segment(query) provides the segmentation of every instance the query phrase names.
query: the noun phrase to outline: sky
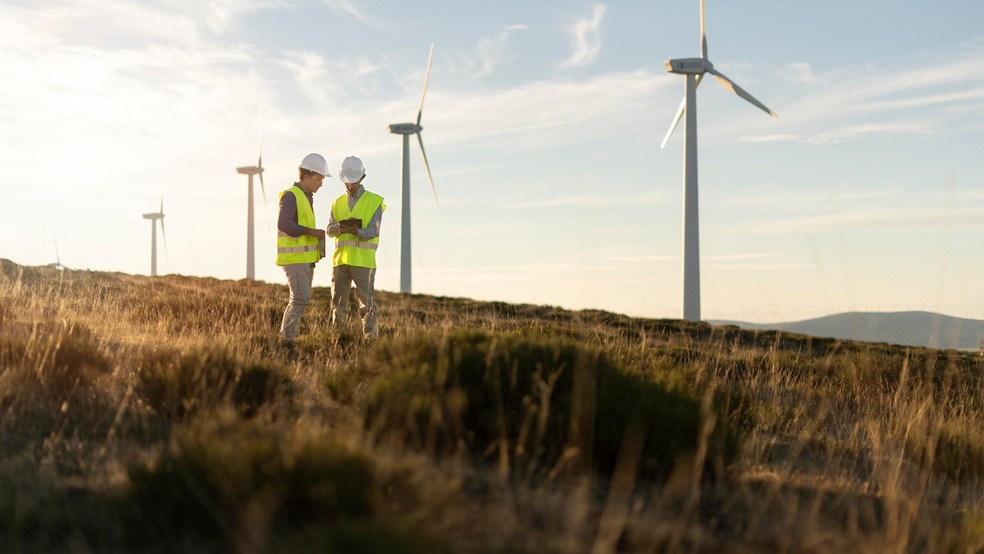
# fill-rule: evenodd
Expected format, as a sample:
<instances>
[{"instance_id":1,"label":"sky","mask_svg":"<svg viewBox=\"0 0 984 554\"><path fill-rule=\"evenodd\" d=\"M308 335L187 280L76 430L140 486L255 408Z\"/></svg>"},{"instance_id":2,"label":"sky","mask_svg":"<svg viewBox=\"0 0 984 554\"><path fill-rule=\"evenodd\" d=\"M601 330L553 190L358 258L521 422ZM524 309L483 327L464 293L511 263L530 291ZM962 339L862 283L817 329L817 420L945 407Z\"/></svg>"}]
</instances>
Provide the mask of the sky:
<instances>
[{"instance_id":1,"label":"sky","mask_svg":"<svg viewBox=\"0 0 984 554\"><path fill-rule=\"evenodd\" d=\"M26 266L60 262L71 268L149 275L151 228L142 215L164 205L167 246L159 244L159 272L236 279L245 278L247 179L234 168L255 164L262 147L265 188L256 187L256 278L273 283L287 283L274 261L278 194L295 182L300 158L312 151L326 156L332 176L314 198L317 221L326 226L332 200L345 191L336 173L344 156L357 155L366 165L365 186L385 198L376 288L399 290L402 139L386 126L416 119L430 45L434 51L421 132L441 206L435 205L415 140L410 147L413 293L608 311L642 317L682 317L682 127L662 150L659 146L683 95L684 78L665 71L664 60L699 56L699 0L652 1L274 0L0 0L0 256ZM778 114L775 120L709 79L697 90L702 317L763 323L798 320L847 311L925 310L984 320L984 30L984 5L978 0L834 0L807 2L705 0L709 58L718 69ZM330 286L330 263L320 263L314 285Z\"/></svg>"}]
</instances>

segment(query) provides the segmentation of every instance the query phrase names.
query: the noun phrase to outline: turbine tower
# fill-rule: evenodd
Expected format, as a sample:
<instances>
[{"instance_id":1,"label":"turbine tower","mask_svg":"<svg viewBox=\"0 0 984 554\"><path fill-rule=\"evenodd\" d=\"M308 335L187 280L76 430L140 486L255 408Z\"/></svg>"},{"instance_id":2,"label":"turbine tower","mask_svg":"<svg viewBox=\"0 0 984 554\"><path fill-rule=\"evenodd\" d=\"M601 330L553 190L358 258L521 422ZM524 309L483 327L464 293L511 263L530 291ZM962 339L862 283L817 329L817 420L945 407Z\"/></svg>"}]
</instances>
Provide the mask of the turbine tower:
<instances>
[{"instance_id":1,"label":"turbine tower","mask_svg":"<svg viewBox=\"0 0 984 554\"><path fill-rule=\"evenodd\" d=\"M246 266L246 278L249 280L255 280L254 235L254 206L253 191L254 175L259 175L261 190L264 199L264 203L266 202L265 189L262 175L264 170L262 166L262 144L261 146L258 161L256 166L251 166L237 167L236 171L240 174L248 175L247 227Z\"/></svg>"},{"instance_id":2,"label":"turbine tower","mask_svg":"<svg viewBox=\"0 0 984 554\"><path fill-rule=\"evenodd\" d=\"M424 102L434 48L433 42L430 49L422 93L416 123L402 123L388 125L391 133L403 135L402 166L401 211L401 255L400 278L400 293L411 293L410 203L409 136L413 134L417 135L421 153L436 206L440 209L432 177L421 136L422 128L420 124L422 115L422 109Z\"/></svg>"},{"instance_id":3,"label":"turbine tower","mask_svg":"<svg viewBox=\"0 0 984 554\"><path fill-rule=\"evenodd\" d=\"M701 320L700 286L698 204L698 184L696 98L696 89L705 73L712 74L719 84L774 117L777 115L716 69L708 59L705 20L704 0L700 0L700 58L669 59L665 63L666 71L686 76L685 94L672 123L661 144L661 149L665 146L685 112L684 147L683 269L683 319L690 321Z\"/></svg>"},{"instance_id":4,"label":"turbine tower","mask_svg":"<svg viewBox=\"0 0 984 554\"><path fill-rule=\"evenodd\" d=\"M160 208L159 212L153 213L144 213L142 218L151 220L151 227L152 231L151 238L151 276L156 278L157 274L157 221L160 220L161 231L164 241L166 250L166 235L163 220L164 216L163 207L163 199L161 198Z\"/></svg>"}]
</instances>

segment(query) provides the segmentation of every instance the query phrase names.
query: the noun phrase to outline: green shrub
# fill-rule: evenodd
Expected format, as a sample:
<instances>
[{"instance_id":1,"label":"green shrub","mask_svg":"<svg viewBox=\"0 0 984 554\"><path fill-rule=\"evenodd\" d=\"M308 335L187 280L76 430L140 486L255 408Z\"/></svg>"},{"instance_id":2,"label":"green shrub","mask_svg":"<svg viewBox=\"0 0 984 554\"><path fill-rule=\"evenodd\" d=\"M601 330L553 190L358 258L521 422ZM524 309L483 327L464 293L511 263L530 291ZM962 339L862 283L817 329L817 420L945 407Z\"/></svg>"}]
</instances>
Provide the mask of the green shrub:
<instances>
[{"instance_id":1,"label":"green shrub","mask_svg":"<svg viewBox=\"0 0 984 554\"><path fill-rule=\"evenodd\" d=\"M308 528L276 539L269 549L270 552L353 554L440 554L452 552L444 545L435 543L424 539L412 531L398 529L370 520L357 520L334 526L326 525Z\"/></svg>"},{"instance_id":2,"label":"green shrub","mask_svg":"<svg viewBox=\"0 0 984 554\"><path fill-rule=\"evenodd\" d=\"M167 417L179 419L187 415L225 403L230 403L244 414L251 415L261 406L272 400L279 391L290 391L283 386L286 378L282 367L266 362L243 363L223 348L199 348L182 353L176 350L163 350L153 351L145 354L138 370L136 392L150 406Z\"/></svg>"},{"instance_id":3,"label":"green shrub","mask_svg":"<svg viewBox=\"0 0 984 554\"><path fill-rule=\"evenodd\" d=\"M174 431L171 443L153 466L136 465L129 472L131 487L128 498L132 521L127 527L134 530L131 540L137 544L172 544L185 538L222 540L235 546L245 540L263 544L272 536L309 525L338 525L346 521L367 519L373 514L372 497L373 477L368 459L322 437L294 426L283 429L265 427L254 420L243 420L233 412L226 410L204 414Z\"/></svg>"},{"instance_id":4,"label":"green shrub","mask_svg":"<svg viewBox=\"0 0 984 554\"><path fill-rule=\"evenodd\" d=\"M696 452L701 421L700 402L636 375L631 375L612 365L600 351L565 340L531 339L516 334L495 336L480 332L458 331L440 340L422 336L380 345L374 362L390 369L375 385L367 397L365 422L374 437L390 438L437 455L460 455L496 461L501 468L528 475L555 475L560 466L590 467L604 475L612 475L625 440L640 440L639 469L641 477L658 479L666 476L679 457ZM710 460L719 468L734 457L736 440L720 416L710 442Z\"/></svg>"},{"instance_id":5,"label":"green shrub","mask_svg":"<svg viewBox=\"0 0 984 554\"><path fill-rule=\"evenodd\" d=\"M35 471L25 470L4 464L0 466L0 552L10 553L59 552L77 551L80 537L85 537L86 551L107 551L106 546L118 540L123 534L116 503L110 498L89 493L86 489L64 487L53 484L50 478ZM74 540L76 548L70 546Z\"/></svg>"}]
</instances>

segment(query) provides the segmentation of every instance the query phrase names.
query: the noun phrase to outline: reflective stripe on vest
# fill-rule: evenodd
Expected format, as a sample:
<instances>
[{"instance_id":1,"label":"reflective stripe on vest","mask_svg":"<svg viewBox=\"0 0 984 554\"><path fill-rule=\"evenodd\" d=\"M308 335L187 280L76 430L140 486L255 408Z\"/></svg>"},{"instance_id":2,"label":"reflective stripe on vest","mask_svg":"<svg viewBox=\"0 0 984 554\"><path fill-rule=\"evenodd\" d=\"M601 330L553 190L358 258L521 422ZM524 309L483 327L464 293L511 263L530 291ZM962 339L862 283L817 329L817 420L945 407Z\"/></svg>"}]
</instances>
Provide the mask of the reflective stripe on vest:
<instances>
[{"instance_id":1,"label":"reflective stripe on vest","mask_svg":"<svg viewBox=\"0 0 984 554\"><path fill-rule=\"evenodd\" d=\"M318 239L305 235L297 237L292 237L278 230L276 263L281 266L289 264L302 263L315 263L322 257ZM302 190L296 185L285 191L281 192L280 197L282 198L284 194L292 193L296 199L298 224L303 227L312 228L317 228L314 213L310 203Z\"/></svg>"},{"instance_id":2,"label":"reflective stripe on vest","mask_svg":"<svg viewBox=\"0 0 984 554\"><path fill-rule=\"evenodd\" d=\"M335 241L335 247L338 248L343 246L347 246L359 248L367 248L372 250L376 250L378 248L378 244L367 242L347 240Z\"/></svg>"},{"instance_id":3,"label":"reflective stripe on vest","mask_svg":"<svg viewBox=\"0 0 984 554\"><path fill-rule=\"evenodd\" d=\"M378 236L365 241L360 240L358 236L353 234L344 233L336 237L335 248L332 259L333 266L348 265L360 267L376 268L375 252L378 247L379 240ZM386 207L381 196L364 190L354 206L350 211L348 204L348 195L344 194L336 199L332 207L332 213L336 221L342 221L353 217L361 220L363 228L367 227L377 209L385 211Z\"/></svg>"},{"instance_id":4,"label":"reflective stripe on vest","mask_svg":"<svg viewBox=\"0 0 984 554\"><path fill-rule=\"evenodd\" d=\"M319 250L318 245L316 244L314 245L309 245L290 247L278 247L277 251L279 255L280 254L284 254L306 252L310 252Z\"/></svg>"}]
</instances>

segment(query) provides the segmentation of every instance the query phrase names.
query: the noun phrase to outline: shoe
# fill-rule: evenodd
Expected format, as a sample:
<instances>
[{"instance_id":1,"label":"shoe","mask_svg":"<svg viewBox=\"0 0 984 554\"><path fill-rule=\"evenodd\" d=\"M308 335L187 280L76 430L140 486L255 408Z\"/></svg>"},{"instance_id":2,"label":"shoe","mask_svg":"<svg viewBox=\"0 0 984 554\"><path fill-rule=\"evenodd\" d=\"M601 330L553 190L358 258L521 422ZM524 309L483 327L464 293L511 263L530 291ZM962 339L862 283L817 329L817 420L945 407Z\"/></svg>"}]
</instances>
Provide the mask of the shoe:
<instances>
[{"instance_id":1,"label":"shoe","mask_svg":"<svg viewBox=\"0 0 984 554\"><path fill-rule=\"evenodd\" d=\"M298 355L294 341L288 341L284 340L282 344L286 357L290 360L296 360Z\"/></svg>"}]
</instances>

